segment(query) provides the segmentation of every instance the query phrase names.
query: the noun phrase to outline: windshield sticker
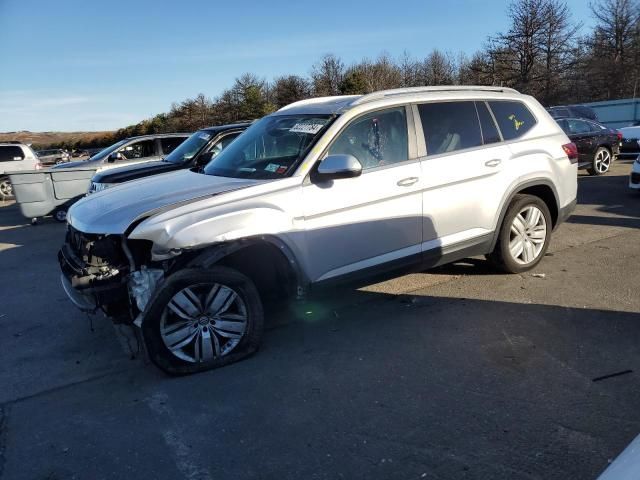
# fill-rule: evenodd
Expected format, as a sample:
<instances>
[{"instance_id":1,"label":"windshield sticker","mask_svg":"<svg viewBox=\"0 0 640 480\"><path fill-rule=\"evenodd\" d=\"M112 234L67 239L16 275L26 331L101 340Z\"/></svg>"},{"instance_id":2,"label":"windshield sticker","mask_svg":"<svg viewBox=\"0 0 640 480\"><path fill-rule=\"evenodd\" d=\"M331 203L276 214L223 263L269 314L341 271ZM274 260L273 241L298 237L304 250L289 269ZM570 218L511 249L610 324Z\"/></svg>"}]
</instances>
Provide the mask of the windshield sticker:
<instances>
[{"instance_id":1,"label":"windshield sticker","mask_svg":"<svg viewBox=\"0 0 640 480\"><path fill-rule=\"evenodd\" d=\"M285 166L280 166L276 171L277 174L283 174L287 171L287 167Z\"/></svg>"},{"instance_id":2,"label":"windshield sticker","mask_svg":"<svg viewBox=\"0 0 640 480\"><path fill-rule=\"evenodd\" d=\"M513 114L509 116L508 119L514 122L514 126L516 131L524 124L524 121L518 121L515 115Z\"/></svg>"},{"instance_id":3,"label":"windshield sticker","mask_svg":"<svg viewBox=\"0 0 640 480\"><path fill-rule=\"evenodd\" d=\"M277 171L280 166L281 165L270 163L265 167L265 171L271 172L275 173Z\"/></svg>"},{"instance_id":4,"label":"windshield sticker","mask_svg":"<svg viewBox=\"0 0 640 480\"><path fill-rule=\"evenodd\" d=\"M204 140L209 140L211 138L211 134L204 132L203 132L199 134L198 137Z\"/></svg>"},{"instance_id":5,"label":"windshield sticker","mask_svg":"<svg viewBox=\"0 0 640 480\"><path fill-rule=\"evenodd\" d=\"M290 132L311 134L314 135L318 133L324 126L323 124L309 123L297 123L289 130Z\"/></svg>"}]
</instances>

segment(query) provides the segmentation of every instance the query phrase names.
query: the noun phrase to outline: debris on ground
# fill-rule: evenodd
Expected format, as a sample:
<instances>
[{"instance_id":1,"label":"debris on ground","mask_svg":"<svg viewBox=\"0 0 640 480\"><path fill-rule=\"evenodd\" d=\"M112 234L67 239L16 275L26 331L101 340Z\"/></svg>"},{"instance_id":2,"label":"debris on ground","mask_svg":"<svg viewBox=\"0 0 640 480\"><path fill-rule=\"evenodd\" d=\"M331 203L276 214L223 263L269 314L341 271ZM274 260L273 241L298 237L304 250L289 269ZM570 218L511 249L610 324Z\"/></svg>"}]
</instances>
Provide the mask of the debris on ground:
<instances>
[{"instance_id":1,"label":"debris on ground","mask_svg":"<svg viewBox=\"0 0 640 480\"><path fill-rule=\"evenodd\" d=\"M597 377L592 379L593 382L596 382L627 374L633 373L633 370L629 369L622 371Z\"/></svg>"},{"instance_id":2,"label":"debris on ground","mask_svg":"<svg viewBox=\"0 0 640 480\"><path fill-rule=\"evenodd\" d=\"M540 278L546 278L546 274L542 273L535 273L531 275L533 276L531 277Z\"/></svg>"}]
</instances>

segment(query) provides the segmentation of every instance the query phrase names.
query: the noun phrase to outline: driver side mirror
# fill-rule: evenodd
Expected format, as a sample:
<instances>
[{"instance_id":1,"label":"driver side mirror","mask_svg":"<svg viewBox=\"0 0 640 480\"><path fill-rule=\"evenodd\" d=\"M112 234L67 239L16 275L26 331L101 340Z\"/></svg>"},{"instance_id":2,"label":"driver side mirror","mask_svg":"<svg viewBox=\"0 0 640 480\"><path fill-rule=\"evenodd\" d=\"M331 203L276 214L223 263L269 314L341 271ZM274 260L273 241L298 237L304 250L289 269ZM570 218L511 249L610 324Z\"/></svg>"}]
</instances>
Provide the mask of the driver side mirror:
<instances>
[{"instance_id":1,"label":"driver side mirror","mask_svg":"<svg viewBox=\"0 0 640 480\"><path fill-rule=\"evenodd\" d=\"M322 160L318 167L316 179L321 180L330 180L352 178L360 176L362 172L362 165L353 155L345 154L336 154L328 156Z\"/></svg>"},{"instance_id":2,"label":"driver side mirror","mask_svg":"<svg viewBox=\"0 0 640 480\"><path fill-rule=\"evenodd\" d=\"M119 152L113 152L115 153L111 153L108 158L108 162L111 163L115 162L115 161L123 159L123 155Z\"/></svg>"}]
</instances>

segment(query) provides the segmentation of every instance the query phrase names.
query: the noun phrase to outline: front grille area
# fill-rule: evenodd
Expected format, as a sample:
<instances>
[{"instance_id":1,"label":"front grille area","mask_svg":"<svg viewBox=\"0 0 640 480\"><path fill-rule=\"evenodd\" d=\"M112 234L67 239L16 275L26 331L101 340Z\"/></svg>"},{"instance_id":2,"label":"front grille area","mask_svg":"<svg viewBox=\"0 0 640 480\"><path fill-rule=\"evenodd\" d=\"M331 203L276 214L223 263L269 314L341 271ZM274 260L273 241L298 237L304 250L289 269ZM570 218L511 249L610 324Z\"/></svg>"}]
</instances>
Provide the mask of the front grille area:
<instances>
[{"instance_id":1,"label":"front grille area","mask_svg":"<svg viewBox=\"0 0 640 480\"><path fill-rule=\"evenodd\" d=\"M120 236L110 236L90 234L86 234L68 226L66 242L73 254L82 262L92 267L100 267L121 268L127 265L126 257L122 249Z\"/></svg>"}]
</instances>

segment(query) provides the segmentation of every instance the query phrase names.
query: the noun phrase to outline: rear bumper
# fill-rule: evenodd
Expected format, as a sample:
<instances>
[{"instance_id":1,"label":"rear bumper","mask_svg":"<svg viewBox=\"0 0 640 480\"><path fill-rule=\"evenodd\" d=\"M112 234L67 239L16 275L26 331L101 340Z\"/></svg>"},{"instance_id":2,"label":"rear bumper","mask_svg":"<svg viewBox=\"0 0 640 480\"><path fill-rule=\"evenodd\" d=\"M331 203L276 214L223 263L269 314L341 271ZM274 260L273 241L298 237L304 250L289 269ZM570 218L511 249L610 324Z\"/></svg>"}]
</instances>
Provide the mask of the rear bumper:
<instances>
[{"instance_id":1,"label":"rear bumper","mask_svg":"<svg viewBox=\"0 0 640 480\"><path fill-rule=\"evenodd\" d=\"M575 209L577 204L577 199L573 199L570 203L560 208L558 214L558 218L555 227L566 221L571 215Z\"/></svg>"}]
</instances>

